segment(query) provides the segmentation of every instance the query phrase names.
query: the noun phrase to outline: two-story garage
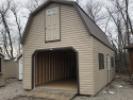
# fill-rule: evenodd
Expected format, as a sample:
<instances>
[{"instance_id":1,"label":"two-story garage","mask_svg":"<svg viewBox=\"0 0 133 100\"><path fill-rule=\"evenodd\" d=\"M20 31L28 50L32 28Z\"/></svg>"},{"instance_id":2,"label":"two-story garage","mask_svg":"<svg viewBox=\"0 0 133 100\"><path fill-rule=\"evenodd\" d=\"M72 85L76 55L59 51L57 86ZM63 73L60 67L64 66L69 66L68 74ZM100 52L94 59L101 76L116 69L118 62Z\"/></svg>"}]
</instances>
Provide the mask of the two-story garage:
<instances>
[{"instance_id":1,"label":"two-story garage","mask_svg":"<svg viewBox=\"0 0 133 100\"><path fill-rule=\"evenodd\" d=\"M107 84L111 81L113 77L115 72L114 63L114 52L112 46L108 40L105 34L91 19L77 3L73 1L57 0L49 0L38 8L30 15L24 34L22 41L23 47L24 77L23 81L24 85L24 89L30 90L39 86L46 86L50 84L58 83L61 87L61 84L65 84L69 88L73 88L72 87L77 89L77 93L83 95L94 95Z\"/></svg>"}]
</instances>

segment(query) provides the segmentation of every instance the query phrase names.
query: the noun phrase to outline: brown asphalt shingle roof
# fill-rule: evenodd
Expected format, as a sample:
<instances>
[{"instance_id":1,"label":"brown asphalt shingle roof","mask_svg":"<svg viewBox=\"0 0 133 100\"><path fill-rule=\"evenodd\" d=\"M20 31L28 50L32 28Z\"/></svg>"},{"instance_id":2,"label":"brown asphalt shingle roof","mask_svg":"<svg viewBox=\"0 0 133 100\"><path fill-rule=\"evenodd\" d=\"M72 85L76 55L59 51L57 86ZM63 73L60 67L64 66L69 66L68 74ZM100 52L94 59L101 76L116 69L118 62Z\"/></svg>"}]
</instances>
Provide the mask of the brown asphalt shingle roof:
<instances>
[{"instance_id":1,"label":"brown asphalt shingle roof","mask_svg":"<svg viewBox=\"0 0 133 100\"><path fill-rule=\"evenodd\" d=\"M33 16L34 16L40 11L46 7L51 3L57 3L61 4L70 5L75 7L83 22L87 28L90 34L91 35L95 38L97 39L105 45L111 49L114 50L113 46L112 46L104 32L97 26L94 22L86 13L77 3L73 1L57 0L49 0L43 4L39 7L33 12L31 13L27 24L25 29L23 37L21 43L22 41L22 45L23 44L26 37L27 31L28 31L28 27L30 24Z\"/></svg>"}]
</instances>

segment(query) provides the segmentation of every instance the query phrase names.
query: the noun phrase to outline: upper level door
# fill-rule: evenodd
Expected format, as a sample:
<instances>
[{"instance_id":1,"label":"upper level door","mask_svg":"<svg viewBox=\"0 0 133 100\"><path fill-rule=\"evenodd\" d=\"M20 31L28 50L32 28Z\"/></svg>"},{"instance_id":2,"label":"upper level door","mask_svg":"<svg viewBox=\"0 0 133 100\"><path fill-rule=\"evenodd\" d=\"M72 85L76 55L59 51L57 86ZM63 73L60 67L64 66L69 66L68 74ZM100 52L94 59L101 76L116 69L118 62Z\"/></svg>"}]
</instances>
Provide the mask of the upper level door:
<instances>
[{"instance_id":1,"label":"upper level door","mask_svg":"<svg viewBox=\"0 0 133 100\"><path fill-rule=\"evenodd\" d=\"M60 9L57 5L57 7L54 7L46 9L46 14L45 12L46 18L46 36L45 34L46 38L45 37L46 40L44 41L48 42L53 41L59 41L60 39Z\"/></svg>"}]
</instances>

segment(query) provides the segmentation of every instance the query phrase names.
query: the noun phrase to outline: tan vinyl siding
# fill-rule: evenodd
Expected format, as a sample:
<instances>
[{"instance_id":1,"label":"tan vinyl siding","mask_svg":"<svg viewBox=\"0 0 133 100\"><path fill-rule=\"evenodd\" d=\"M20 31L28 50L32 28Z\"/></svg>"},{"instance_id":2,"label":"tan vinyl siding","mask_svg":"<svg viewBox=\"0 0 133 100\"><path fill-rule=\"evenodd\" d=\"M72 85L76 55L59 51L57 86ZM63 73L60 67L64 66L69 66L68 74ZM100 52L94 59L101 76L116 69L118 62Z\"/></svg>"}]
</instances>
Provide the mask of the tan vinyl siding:
<instances>
[{"instance_id":1,"label":"tan vinyl siding","mask_svg":"<svg viewBox=\"0 0 133 100\"><path fill-rule=\"evenodd\" d=\"M95 93L99 91L101 89L108 83L113 79L115 72L114 68L110 68L112 69L110 70L107 69L107 64L106 59L108 55L110 59L111 55L112 56L114 56L114 52L110 49L97 40L95 39L93 39L93 50L94 58L93 56L94 66L95 69L94 70L95 75L94 73L95 79ZM104 69L99 69L99 64L98 53L103 53L104 55L104 65L105 65ZM109 58L108 65L112 65L110 63L110 60ZM111 78L108 78L109 77Z\"/></svg>"},{"instance_id":2,"label":"tan vinyl siding","mask_svg":"<svg viewBox=\"0 0 133 100\"><path fill-rule=\"evenodd\" d=\"M15 62L12 60L4 60L4 57L2 57L1 60L1 73L0 74L2 74L2 78L6 79L13 78L17 78L18 80L18 66L17 62Z\"/></svg>"},{"instance_id":3,"label":"tan vinyl siding","mask_svg":"<svg viewBox=\"0 0 133 100\"><path fill-rule=\"evenodd\" d=\"M45 9L39 12L33 19L29 31L28 35L25 40L26 40L23 48L24 50L24 81L23 79L25 89L31 89L32 87L32 54L36 51L34 50L45 49L53 48L68 47L72 47L76 50L77 50L79 58L78 57L79 63L79 72L80 90L80 94L89 95L93 95L97 92L108 83L107 80L107 70L106 65L104 70L99 70L98 57L98 53L102 53L105 55L109 54L111 56L113 55L113 51L91 36L89 35L88 31L82 21L80 17L74 7L70 6L61 5L57 5L60 6L60 23L61 41L51 42L46 43L45 41L46 37L46 29L45 31L46 23L46 13ZM111 76L111 80L114 74L114 70L110 70ZM53 7L52 4L47 8Z\"/></svg>"},{"instance_id":4,"label":"tan vinyl siding","mask_svg":"<svg viewBox=\"0 0 133 100\"><path fill-rule=\"evenodd\" d=\"M78 51L79 55L79 66L80 92L82 94L87 94L93 95L94 93L94 88L93 67L93 63L92 56L93 58L92 45L92 37L89 35L87 30L83 24L79 16L74 8L67 6L63 5L60 7L61 11L61 41L55 42L46 43L44 42L45 36L45 28L44 30L45 22L45 10L42 11L36 15L33 19L33 20L32 24L30 28L28 37L26 39L24 47L24 88L27 89L31 89L31 74L32 68L31 70L32 62L31 64L32 58L31 60L32 55L36 49L58 48L61 47L68 47L72 46L73 47Z\"/></svg>"},{"instance_id":5,"label":"tan vinyl siding","mask_svg":"<svg viewBox=\"0 0 133 100\"><path fill-rule=\"evenodd\" d=\"M15 62L12 60L7 61L9 60L6 61L6 59L3 63L3 69L2 74L3 72L3 77L6 79L13 78L17 78L18 80L18 66L17 62Z\"/></svg>"}]
</instances>

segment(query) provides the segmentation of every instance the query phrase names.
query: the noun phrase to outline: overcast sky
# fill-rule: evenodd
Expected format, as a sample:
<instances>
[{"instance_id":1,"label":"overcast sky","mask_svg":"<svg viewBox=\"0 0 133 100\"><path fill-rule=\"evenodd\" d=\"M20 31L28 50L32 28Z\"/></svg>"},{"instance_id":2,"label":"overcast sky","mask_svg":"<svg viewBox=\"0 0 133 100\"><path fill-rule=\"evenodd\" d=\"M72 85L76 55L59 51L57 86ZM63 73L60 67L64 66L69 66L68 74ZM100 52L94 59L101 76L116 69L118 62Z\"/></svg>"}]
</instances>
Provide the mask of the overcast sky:
<instances>
[{"instance_id":1,"label":"overcast sky","mask_svg":"<svg viewBox=\"0 0 133 100\"><path fill-rule=\"evenodd\" d=\"M14 1L17 5L19 8L18 13L17 13L21 21L19 22L21 22L21 26L23 26L23 30L25 26L30 12L27 8L32 2L32 0L12 0L10 1ZM110 2L110 0L92 0L90 1L96 2L97 2L97 1L101 3L102 6L103 4L102 8L103 7L102 11L100 15L108 16L106 15L108 15L104 7L105 7L105 6L109 8L113 8ZM17 30L15 25L14 24L16 23L12 22L16 20L14 19L16 18L12 17L14 15L9 15L11 16L7 16L9 17L9 21L8 22L10 26L10 27L13 31L11 33L12 36L14 36L14 39L16 34L17 34L16 30ZM113 37L116 38L117 34L116 35L116 31L115 27L116 28L114 24L113 25L113 21L110 20L110 24L107 29L108 29L109 33L110 31L112 35L113 33ZM106 17L105 19L101 21L98 23L97 23L100 28L105 32L105 28L107 21ZM85 8L87 4L91 3L93 2L88 2L91 0L79 0L81 7L85 9L86 10ZM3 3L5 3L3 2L7 0L0 0L0 7L1 5L1 4L4 5ZM47 1L45 0L41 0L41 2ZM131 12L130 15L133 15L132 11L129 12ZM133 9L132 5L133 6L130 2L130 4L132 8ZM2 29L1 27L0 25L0 29ZM132 1L133 1L133 0L129 0Z\"/></svg>"},{"instance_id":2,"label":"overcast sky","mask_svg":"<svg viewBox=\"0 0 133 100\"><path fill-rule=\"evenodd\" d=\"M33 0L14 0L16 4L20 7L19 14L21 16L21 20L24 20L20 22L22 23L20 24L25 25L29 14L30 13L28 9L26 9L26 7L31 4L28 2ZM104 5L105 5L111 8L111 3L110 5L109 0L91 0L96 2L97 1ZM101 21L99 25L101 29L105 32L105 23L106 19L105 21ZM84 9L86 5L89 0L79 0L83 8L84 6ZM112 26L109 27L113 34L114 32L113 33L114 27L113 29L114 25L113 24L109 24ZM1 3L5 1L6 0L0 0ZM41 0L41 2L47 1L45 0ZM102 12L103 14L106 12ZM12 21L14 20L12 19L11 19ZM129 0L131 1L133 0Z\"/></svg>"},{"instance_id":3,"label":"overcast sky","mask_svg":"<svg viewBox=\"0 0 133 100\"><path fill-rule=\"evenodd\" d=\"M28 9L25 8L27 7L28 5L30 5L30 3L32 0L11 0L11 1L14 1L21 8L19 9L19 14L21 16L21 20L23 20L23 21L21 21L22 23L20 24L25 25L26 21L27 21L28 16L30 12L29 11ZM86 5L89 0L79 0L79 1L82 7L85 8ZM101 4L105 5L106 4L106 5L110 3L107 3L108 2L108 0L94 0L95 2L98 1L98 2L101 2ZM4 2L5 0L0 0L2 4L2 2ZM47 1L46 0L41 0L41 2ZM103 28L104 26L100 27ZM110 5L107 5L110 6ZM77 0L78 1L78 0ZM93 0L92 0L93 1ZM13 21L13 20L12 20Z\"/></svg>"},{"instance_id":4,"label":"overcast sky","mask_svg":"<svg viewBox=\"0 0 133 100\"><path fill-rule=\"evenodd\" d=\"M30 6L31 3L29 3L33 0L10 0L13 1L17 4L18 7L19 5L19 11L18 15L19 15L21 19L20 18L21 22L21 25L24 27L26 23L30 12L29 11L26 7ZM81 5L82 5L82 6L84 9L86 5L89 0L79 0ZM94 1L98 1L104 4L107 4L106 2L108 1L106 0L96 0ZM13 15L10 15L10 22L12 23L15 19L14 20L11 16ZM0 0L0 5L4 3L3 2L6 0ZM47 1L45 0L41 0L41 2ZM13 27L13 30L16 28L12 26L14 25L10 25Z\"/></svg>"}]
</instances>

